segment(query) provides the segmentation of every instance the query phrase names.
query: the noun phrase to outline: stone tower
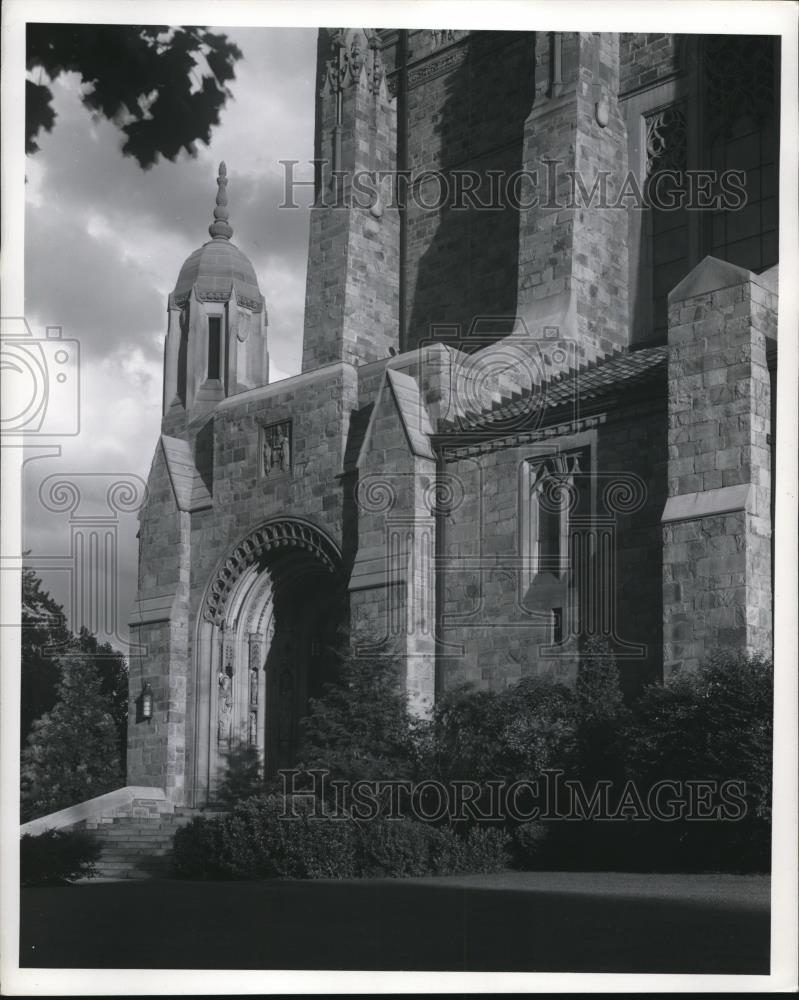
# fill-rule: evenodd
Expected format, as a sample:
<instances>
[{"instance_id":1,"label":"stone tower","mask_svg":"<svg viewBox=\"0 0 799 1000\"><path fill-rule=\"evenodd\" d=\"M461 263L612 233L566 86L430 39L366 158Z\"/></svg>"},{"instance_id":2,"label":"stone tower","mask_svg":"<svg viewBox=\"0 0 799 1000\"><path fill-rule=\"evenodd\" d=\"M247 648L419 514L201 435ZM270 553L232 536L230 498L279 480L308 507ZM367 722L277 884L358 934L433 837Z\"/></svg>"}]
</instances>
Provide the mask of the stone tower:
<instances>
[{"instance_id":1,"label":"stone tower","mask_svg":"<svg viewBox=\"0 0 799 1000\"><path fill-rule=\"evenodd\" d=\"M217 402L244 389L267 384L269 380L269 359L267 349L267 316L264 303L252 265L243 252L230 241L233 235L227 204L227 169L220 162L214 220L209 227L210 240L192 253L181 267L174 290L169 297L164 369L164 416L179 423L183 417L188 421L212 408Z\"/></svg>"},{"instance_id":2,"label":"stone tower","mask_svg":"<svg viewBox=\"0 0 799 1000\"><path fill-rule=\"evenodd\" d=\"M396 169L396 104L387 91L379 34L371 29L322 29L319 33L317 64L318 90L315 153L317 164L314 205L312 209L302 368L304 372L341 359L357 365L383 358L399 347L399 217L393 190L393 174Z\"/></svg>"},{"instance_id":3,"label":"stone tower","mask_svg":"<svg viewBox=\"0 0 799 1000\"><path fill-rule=\"evenodd\" d=\"M165 344L162 430L148 477L148 498L140 514L140 560L137 598L130 622L133 647L140 651L131 655L131 689L134 699L147 684L156 694L154 719L142 726L139 701L132 702L129 726L129 784L161 784L175 801L183 801L186 776L186 724L192 710L189 680L191 674L190 603L192 567L192 530L212 509L214 452L212 412L220 402L242 392L269 383L266 307L251 262L231 240L234 233L229 221L226 164L219 165L216 201L208 240L184 261L168 303L168 323Z\"/></svg>"}]
</instances>

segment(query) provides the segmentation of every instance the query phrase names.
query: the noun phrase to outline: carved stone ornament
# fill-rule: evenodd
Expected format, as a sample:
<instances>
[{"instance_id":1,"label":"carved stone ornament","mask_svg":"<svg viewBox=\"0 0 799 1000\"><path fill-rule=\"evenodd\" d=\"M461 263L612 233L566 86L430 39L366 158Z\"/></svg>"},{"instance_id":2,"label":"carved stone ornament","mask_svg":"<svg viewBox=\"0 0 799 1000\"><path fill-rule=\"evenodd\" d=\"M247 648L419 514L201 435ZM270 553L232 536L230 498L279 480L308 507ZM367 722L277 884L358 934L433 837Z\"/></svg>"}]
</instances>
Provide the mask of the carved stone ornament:
<instances>
[{"instance_id":1,"label":"carved stone ornament","mask_svg":"<svg viewBox=\"0 0 799 1000\"><path fill-rule=\"evenodd\" d=\"M218 680L219 687L218 706L218 730L217 737L220 744L228 743L231 735L233 699L233 693L232 689L233 681L227 670L219 671Z\"/></svg>"},{"instance_id":2,"label":"carved stone ornament","mask_svg":"<svg viewBox=\"0 0 799 1000\"><path fill-rule=\"evenodd\" d=\"M297 518L286 518L270 521L252 532L234 547L232 556L227 558L216 572L206 597L203 615L206 620L221 626L225 619L227 601L242 573L262 557L267 551L289 547L299 548L311 553L330 574L336 573L340 565L341 555L336 545L314 525Z\"/></svg>"},{"instance_id":3,"label":"carved stone ornament","mask_svg":"<svg viewBox=\"0 0 799 1000\"><path fill-rule=\"evenodd\" d=\"M327 62L324 88L335 94L349 87L363 82L371 93L377 94L385 75L381 52L382 46L379 36L374 29L340 28L329 30L330 52Z\"/></svg>"},{"instance_id":4,"label":"carved stone ornament","mask_svg":"<svg viewBox=\"0 0 799 1000\"><path fill-rule=\"evenodd\" d=\"M662 170L679 171L685 170L687 166L687 138L686 111L684 103L679 102L646 116L646 149L647 153L646 168L647 176Z\"/></svg>"},{"instance_id":5,"label":"carved stone ornament","mask_svg":"<svg viewBox=\"0 0 799 1000\"><path fill-rule=\"evenodd\" d=\"M268 425L262 425L261 432L261 474L263 478L268 479L292 474L292 425L290 420Z\"/></svg>"}]
</instances>

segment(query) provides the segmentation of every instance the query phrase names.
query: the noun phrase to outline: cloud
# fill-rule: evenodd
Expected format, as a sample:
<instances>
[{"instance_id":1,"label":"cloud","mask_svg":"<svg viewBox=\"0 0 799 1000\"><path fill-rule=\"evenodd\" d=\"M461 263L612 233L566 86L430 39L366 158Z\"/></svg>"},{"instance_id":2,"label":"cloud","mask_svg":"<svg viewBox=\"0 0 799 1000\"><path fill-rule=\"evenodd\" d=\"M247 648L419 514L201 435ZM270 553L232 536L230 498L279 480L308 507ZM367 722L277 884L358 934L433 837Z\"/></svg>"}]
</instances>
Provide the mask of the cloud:
<instances>
[{"instance_id":1,"label":"cloud","mask_svg":"<svg viewBox=\"0 0 799 1000\"><path fill-rule=\"evenodd\" d=\"M40 152L27 159L25 313L36 335L47 325L62 325L63 336L81 341L81 434L63 441L61 456L28 462L25 477L25 544L41 562L53 564L43 575L55 598L69 610L71 579L68 569L54 567L54 559L70 553L71 529L68 513L47 511L38 495L40 484L50 474L79 481L85 504L103 507L109 472L146 479L160 430L163 344L167 297L187 256L207 239L216 191L216 164L224 158L229 170L229 204L235 242L253 262L269 313L269 344L273 381L299 371L303 322L309 217L306 209L282 210L284 175L279 159L310 160L313 154L315 29L238 29L223 30L243 51L227 103L208 149L201 146L195 159L183 154L175 163L161 160L146 172L121 154L122 138L112 122L92 117L80 102L76 75L62 76L52 85L57 121L52 132L41 136ZM138 553L136 515L119 516L117 579L122 635L135 594Z\"/></svg>"},{"instance_id":2,"label":"cloud","mask_svg":"<svg viewBox=\"0 0 799 1000\"><path fill-rule=\"evenodd\" d=\"M138 528L136 513L116 512L106 504L109 486L118 480L137 485L146 481L160 429L161 399L161 364L148 359L140 350L81 364L81 429L78 437L62 439L60 457L35 459L35 450L31 450L23 484L25 510L23 548L31 551L33 563L56 599L62 604L75 629L89 623L88 612L72 606L72 589L78 564L71 562L73 525L69 510L50 510L40 491L50 475L73 484L80 498L80 507L73 513L81 517L110 517L116 537L116 566L110 579L107 568L101 567L95 577L102 594L112 581L116 589L119 636L124 639L127 634L127 619L137 588ZM92 530L92 524L83 522L82 531Z\"/></svg>"},{"instance_id":3,"label":"cloud","mask_svg":"<svg viewBox=\"0 0 799 1000\"><path fill-rule=\"evenodd\" d=\"M309 218L306 209L279 210L284 193L283 169L277 161L288 157L307 163L313 151L315 32L310 29L259 29L227 31L243 52L230 98L208 148L202 147L194 160L184 153L175 164L162 160L146 172L132 159L121 155L122 138L112 122L93 116L80 104L76 74L61 76L53 85L56 127L41 138L41 151L30 159L26 246L26 306L30 315L51 317L60 311L67 319L49 321L71 326L74 317L95 349L113 351L121 341L148 349L153 337L163 338L167 296L187 255L208 239L207 226L212 221L217 163L224 158L229 166L229 200L235 243L250 257L271 306L273 352L291 367L299 361ZM270 286L276 273L282 278L287 272L298 276L273 299ZM106 312L115 315L115 329L104 335L102 328ZM85 308L90 296L94 309Z\"/></svg>"}]
</instances>

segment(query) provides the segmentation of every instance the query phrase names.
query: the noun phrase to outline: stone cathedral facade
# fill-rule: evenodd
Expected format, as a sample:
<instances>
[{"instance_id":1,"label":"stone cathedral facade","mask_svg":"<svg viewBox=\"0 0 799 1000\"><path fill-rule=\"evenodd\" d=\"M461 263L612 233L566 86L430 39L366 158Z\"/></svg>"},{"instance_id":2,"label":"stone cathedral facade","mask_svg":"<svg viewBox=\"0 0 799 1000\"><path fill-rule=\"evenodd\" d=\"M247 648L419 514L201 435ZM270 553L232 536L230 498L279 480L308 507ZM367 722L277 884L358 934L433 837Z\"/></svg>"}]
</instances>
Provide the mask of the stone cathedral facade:
<instances>
[{"instance_id":1,"label":"stone cathedral facade","mask_svg":"<svg viewBox=\"0 0 799 1000\"><path fill-rule=\"evenodd\" d=\"M292 763L309 697L331 676L334 646L396 661L412 710L427 713L440 691L464 682L495 689L535 672L571 681L584 639L599 637L614 651L627 689L694 667L719 646L769 652L772 632L772 459L776 356L779 49L775 39L629 34L333 29L319 31L315 161L301 374L270 384L267 311L258 275L233 240L237 197L221 165L210 239L184 262L168 302L162 423L140 520L139 587L132 620L128 785L163 787L174 804L199 805L212 800L227 750L239 744L259 747L269 773ZM140 693L153 693L153 717L142 719Z\"/></svg>"}]
</instances>

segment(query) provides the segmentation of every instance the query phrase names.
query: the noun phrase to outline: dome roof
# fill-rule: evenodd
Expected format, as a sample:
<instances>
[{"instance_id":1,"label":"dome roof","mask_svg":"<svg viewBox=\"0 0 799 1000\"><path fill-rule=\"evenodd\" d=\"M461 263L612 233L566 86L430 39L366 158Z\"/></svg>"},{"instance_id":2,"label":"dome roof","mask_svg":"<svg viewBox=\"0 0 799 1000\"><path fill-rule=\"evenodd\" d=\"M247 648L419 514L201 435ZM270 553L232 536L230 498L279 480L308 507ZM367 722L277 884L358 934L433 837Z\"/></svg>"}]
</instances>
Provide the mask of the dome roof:
<instances>
[{"instance_id":1,"label":"dome roof","mask_svg":"<svg viewBox=\"0 0 799 1000\"><path fill-rule=\"evenodd\" d=\"M263 300L252 264L241 250L226 239L218 238L209 241L190 255L182 266L173 294L173 302L180 307L188 301L192 288L195 288L197 298L202 301L226 301L231 297L234 286L238 302L256 312L260 312L263 306Z\"/></svg>"},{"instance_id":2,"label":"dome roof","mask_svg":"<svg viewBox=\"0 0 799 1000\"><path fill-rule=\"evenodd\" d=\"M246 255L230 241L233 231L228 221L227 197L225 190L227 183L225 162L220 164L214 221L208 229L212 238L188 257L181 268L176 285L171 297L173 304L179 307L187 302L193 288L198 299L202 301L226 301L232 297L234 287L238 302L257 313L262 311L264 303L253 267Z\"/></svg>"}]
</instances>

